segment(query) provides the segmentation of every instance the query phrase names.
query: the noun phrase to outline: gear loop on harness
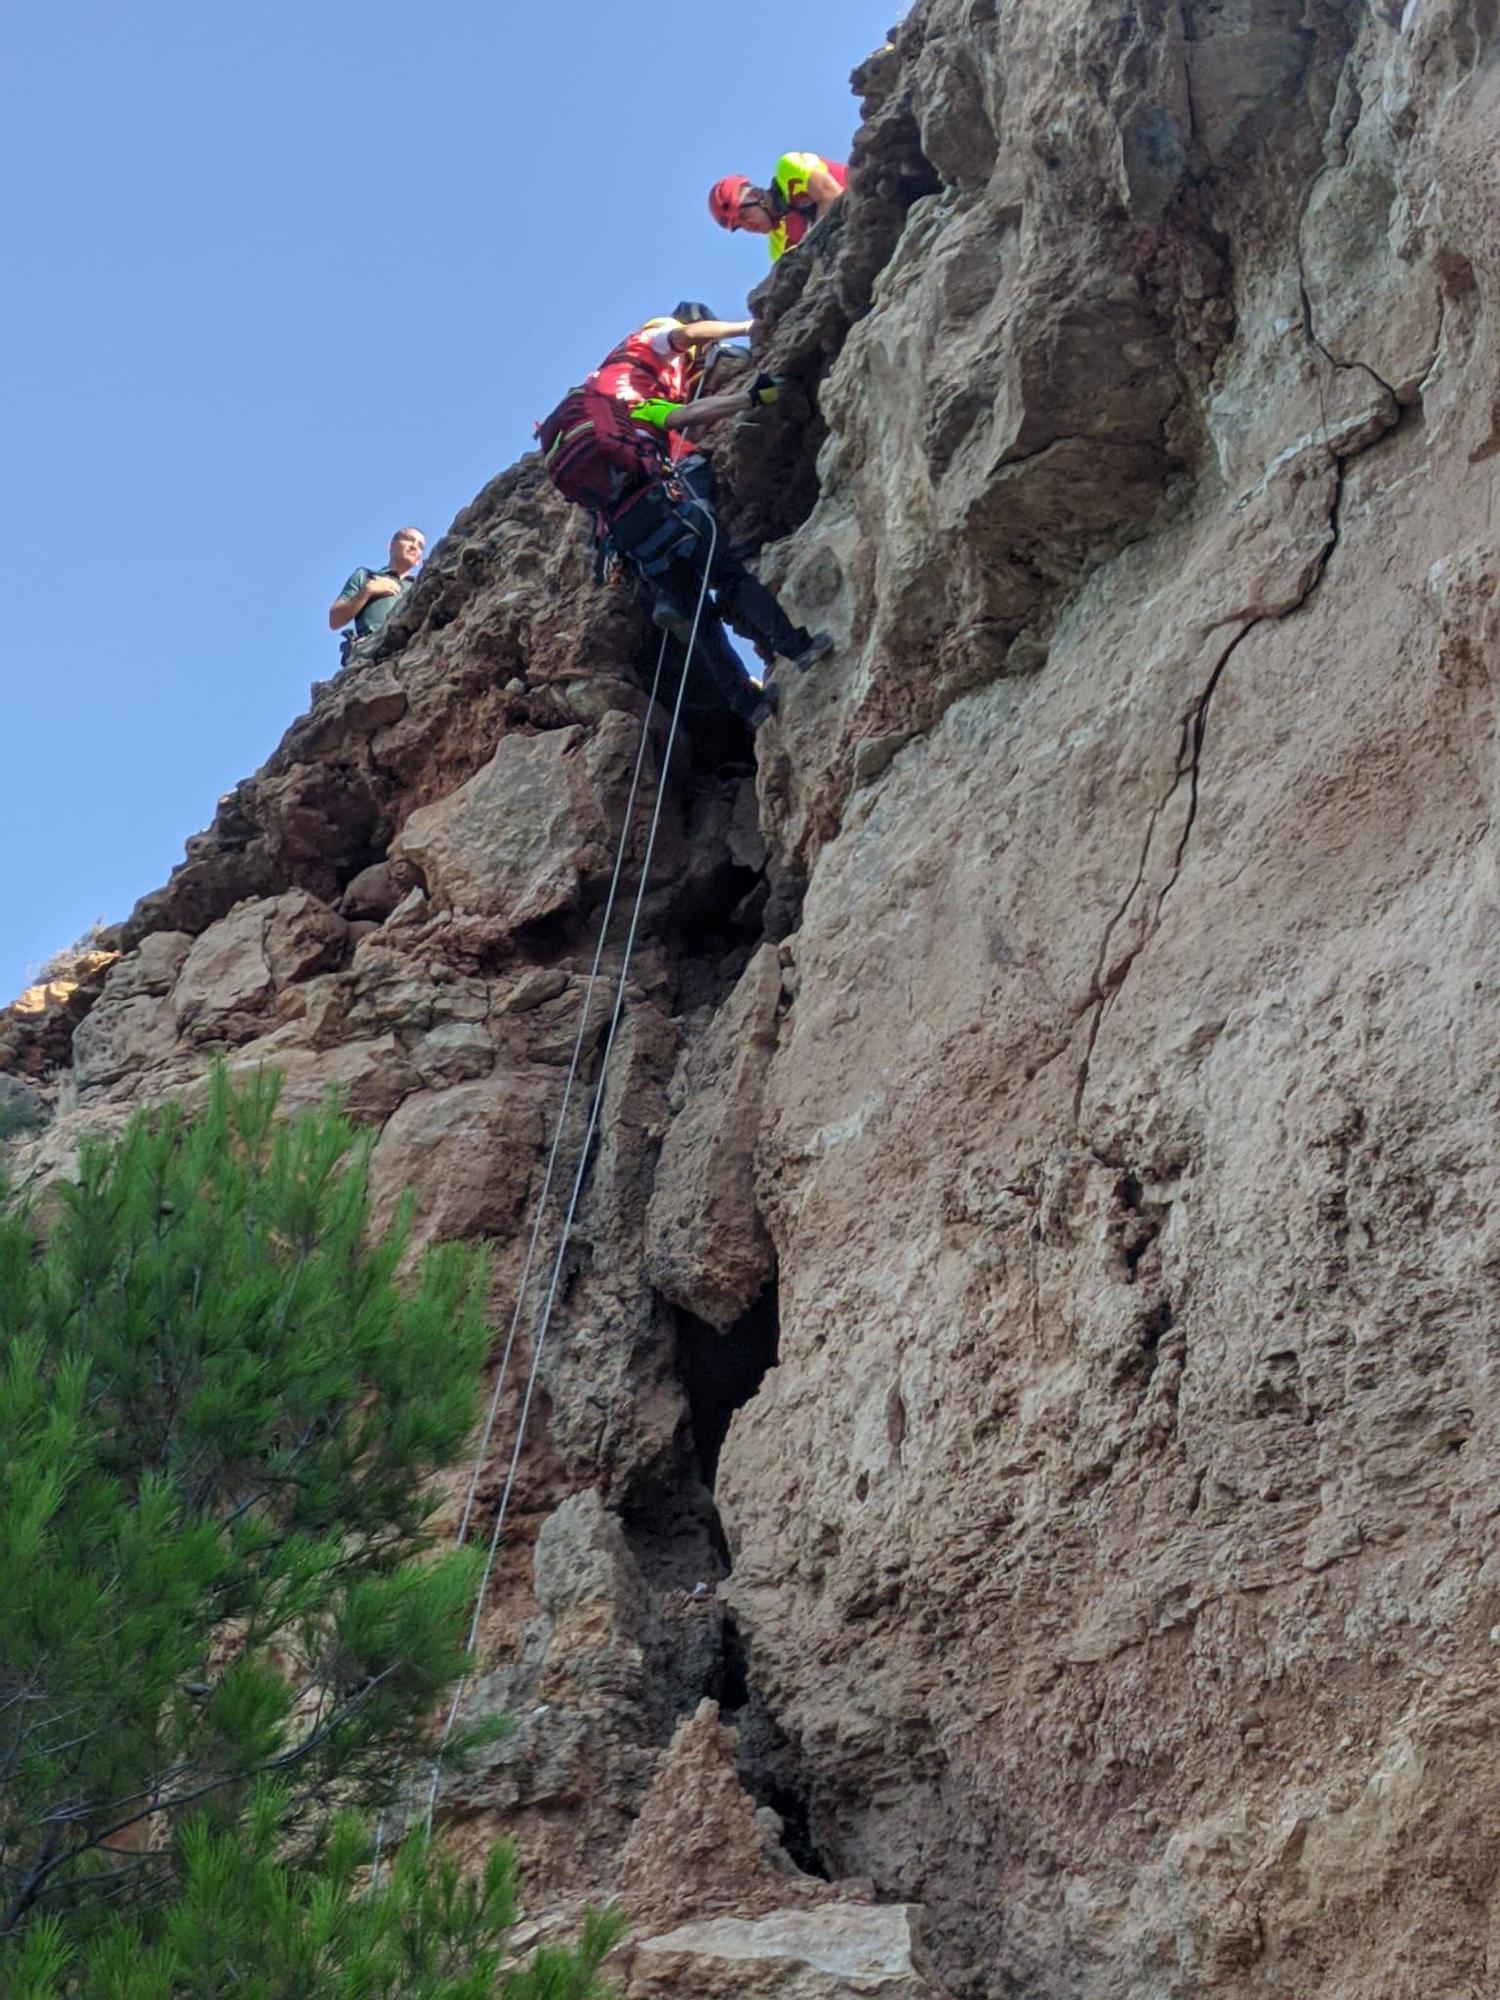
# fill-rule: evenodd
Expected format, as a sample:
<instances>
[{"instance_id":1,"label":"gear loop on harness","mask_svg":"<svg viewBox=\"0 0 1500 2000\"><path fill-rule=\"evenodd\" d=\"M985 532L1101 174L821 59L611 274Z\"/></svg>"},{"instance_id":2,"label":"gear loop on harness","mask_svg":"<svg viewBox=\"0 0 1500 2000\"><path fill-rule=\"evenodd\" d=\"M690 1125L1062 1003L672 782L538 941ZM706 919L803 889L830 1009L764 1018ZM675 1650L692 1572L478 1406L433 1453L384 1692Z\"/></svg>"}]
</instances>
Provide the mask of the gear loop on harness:
<instances>
[{"instance_id":1,"label":"gear loop on harness","mask_svg":"<svg viewBox=\"0 0 1500 2000\"><path fill-rule=\"evenodd\" d=\"M692 556L700 541L700 530L684 516L680 486L676 500L665 486L654 486L610 525L608 538L616 553L627 558L640 573L649 578L661 575L675 560ZM632 515L641 514L640 522L632 522Z\"/></svg>"}]
</instances>

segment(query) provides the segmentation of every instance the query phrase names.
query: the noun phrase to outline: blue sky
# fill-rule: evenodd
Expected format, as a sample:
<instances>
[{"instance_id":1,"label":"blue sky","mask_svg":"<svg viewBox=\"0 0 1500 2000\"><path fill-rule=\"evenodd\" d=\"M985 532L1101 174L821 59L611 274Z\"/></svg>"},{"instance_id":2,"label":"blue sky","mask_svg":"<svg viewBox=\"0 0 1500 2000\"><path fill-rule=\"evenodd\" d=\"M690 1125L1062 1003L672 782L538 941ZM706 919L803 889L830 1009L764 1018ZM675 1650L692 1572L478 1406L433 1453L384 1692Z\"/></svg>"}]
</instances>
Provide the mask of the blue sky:
<instances>
[{"instance_id":1,"label":"blue sky","mask_svg":"<svg viewBox=\"0 0 1500 2000\"><path fill-rule=\"evenodd\" d=\"M901 0L833 0L789 14L706 5L655 34L652 14L566 0L526 9L455 0L401 8L381 0L264 0L253 8L181 0L85 1L13 12L6 33L7 309L0 332L7 409L0 465L0 634L8 725L0 804L0 1005L55 951L163 881L222 793L259 765L338 659L325 611L345 576L409 520L434 540L485 481L530 446L530 425L633 324L688 295L734 317L768 265L761 240L719 232L706 215L706 186L725 171L764 178L789 146L845 157L858 118L847 75L904 11Z\"/></svg>"}]
</instances>

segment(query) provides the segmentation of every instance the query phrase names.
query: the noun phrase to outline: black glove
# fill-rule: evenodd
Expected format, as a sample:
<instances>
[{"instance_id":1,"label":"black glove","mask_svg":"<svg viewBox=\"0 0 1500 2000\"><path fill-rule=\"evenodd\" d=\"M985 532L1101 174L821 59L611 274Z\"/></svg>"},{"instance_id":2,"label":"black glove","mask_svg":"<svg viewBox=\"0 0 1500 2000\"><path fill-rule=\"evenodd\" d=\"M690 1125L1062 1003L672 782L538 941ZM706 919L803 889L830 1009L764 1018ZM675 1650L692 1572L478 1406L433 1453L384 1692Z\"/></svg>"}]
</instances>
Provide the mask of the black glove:
<instances>
[{"instance_id":1,"label":"black glove","mask_svg":"<svg viewBox=\"0 0 1500 2000\"><path fill-rule=\"evenodd\" d=\"M753 409L760 406L769 406L777 401L784 378L761 371L755 378L748 390L749 407Z\"/></svg>"}]
</instances>

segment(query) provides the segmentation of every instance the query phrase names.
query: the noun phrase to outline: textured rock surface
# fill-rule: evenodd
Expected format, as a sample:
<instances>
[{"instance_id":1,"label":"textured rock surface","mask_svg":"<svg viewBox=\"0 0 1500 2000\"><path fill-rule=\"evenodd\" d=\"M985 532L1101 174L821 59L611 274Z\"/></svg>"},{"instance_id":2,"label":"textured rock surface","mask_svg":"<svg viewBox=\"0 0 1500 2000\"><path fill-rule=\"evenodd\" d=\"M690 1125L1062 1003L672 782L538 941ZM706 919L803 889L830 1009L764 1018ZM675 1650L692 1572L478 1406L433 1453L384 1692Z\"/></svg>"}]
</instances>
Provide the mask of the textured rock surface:
<instances>
[{"instance_id":1,"label":"textured rock surface","mask_svg":"<svg viewBox=\"0 0 1500 2000\"><path fill-rule=\"evenodd\" d=\"M783 402L716 444L734 534L765 542L763 572L840 644L750 746L697 717L678 757L588 1178L570 1236L471 1700L518 1717L516 1734L440 1803L456 1841L518 1831L539 1908L622 1889L639 1915L622 1976L638 1995L924 1993L1054 2000L1428 2000L1500 1987L1496 1306L1496 729L1500 18L1487 0L924 1L857 77L866 104L849 197L756 294ZM95 963L0 1026L0 1059L54 1122L9 1150L36 1177L139 1102L198 1088L211 1053L283 1067L294 1104L335 1083L372 1126L381 1211L414 1185L419 1239L492 1235L502 1340L575 1044L591 1082L614 988L588 971L654 653L638 608L592 585L580 540L527 461L463 512L371 660L337 677ZM503 1481L521 1387L511 1374L478 1488L485 1521ZM575 1095L558 1153L570 1177L588 1114Z\"/></svg>"},{"instance_id":2,"label":"textured rock surface","mask_svg":"<svg viewBox=\"0 0 1500 2000\"><path fill-rule=\"evenodd\" d=\"M886 1996L886 2000L941 2000L941 1991L916 1971L910 1913L904 1907L835 1904L811 1911L779 1912L753 1920L727 1918L690 1924L641 1944L631 1957L625 1988L626 2000L693 1993L700 2000L844 2000L859 1996Z\"/></svg>"},{"instance_id":3,"label":"textured rock surface","mask_svg":"<svg viewBox=\"0 0 1500 2000\"><path fill-rule=\"evenodd\" d=\"M647 1218L647 1270L659 1293L724 1332L748 1310L774 1274L774 1257L754 1199L753 1171L766 1076L775 1046L783 976L776 949L762 946L728 1000L686 1047L668 1096L674 1114L658 1163Z\"/></svg>"},{"instance_id":4,"label":"textured rock surface","mask_svg":"<svg viewBox=\"0 0 1500 2000\"><path fill-rule=\"evenodd\" d=\"M832 1901L838 1892L828 1883L800 1874L780 1844L781 1824L768 1807L757 1808L737 1777L735 1733L721 1725L717 1703L705 1700L691 1718L680 1724L662 1761L651 1792L633 1826L621 1858L619 1892L636 1926L651 1932L666 1930L687 1918L731 1909L740 1917L812 1907Z\"/></svg>"},{"instance_id":5,"label":"textured rock surface","mask_svg":"<svg viewBox=\"0 0 1500 2000\"><path fill-rule=\"evenodd\" d=\"M1185 9L1183 15L1011 7L944 43L928 31L906 67L917 124L956 148L941 194L913 217L821 396L830 426L818 509L784 558L803 607L833 620L847 647L786 719L762 792L786 862L811 869L760 1151L760 1201L780 1258L780 1364L729 1432L719 1484L754 1678L813 1772L812 1828L832 1862L932 1904L949 1974L964 1992L1412 1994L1490 1990L1497 1823L1484 1754L1494 1690L1491 1121L1495 992L1491 278L1498 248L1482 156L1496 127L1496 23L1486 10L1426 4L1401 10Z\"/></svg>"},{"instance_id":6,"label":"textured rock surface","mask_svg":"<svg viewBox=\"0 0 1500 2000\"><path fill-rule=\"evenodd\" d=\"M492 759L460 788L408 817L391 851L395 873L416 870L430 899L440 906L502 915L513 929L576 907L585 874L610 867L610 827L618 824L639 732L628 715L615 710L591 733L580 726L528 736L506 735Z\"/></svg>"}]
</instances>

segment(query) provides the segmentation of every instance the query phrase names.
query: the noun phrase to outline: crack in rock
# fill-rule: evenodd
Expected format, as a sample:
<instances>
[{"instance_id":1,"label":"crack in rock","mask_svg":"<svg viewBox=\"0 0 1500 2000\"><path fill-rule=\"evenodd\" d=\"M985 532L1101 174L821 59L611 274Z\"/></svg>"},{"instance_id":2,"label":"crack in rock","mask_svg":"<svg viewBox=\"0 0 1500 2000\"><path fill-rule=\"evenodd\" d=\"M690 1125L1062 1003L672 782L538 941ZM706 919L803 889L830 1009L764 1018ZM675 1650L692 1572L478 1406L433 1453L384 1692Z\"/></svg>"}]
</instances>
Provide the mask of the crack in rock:
<instances>
[{"instance_id":1,"label":"crack in rock","mask_svg":"<svg viewBox=\"0 0 1500 2000\"><path fill-rule=\"evenodd\" d=\"M1211 704L1230 660L1249 636L1263 625L1281 622L1302 610L1320 588L1341 538L1341 509L1349 466L1392 433L1401 420L1400 406L1391 398L1396 414L1355 451L1341 457L1331 445L1327 446L1336 481L1329 509L1327 539L1303 588L1287 607L1261 614L1245 622L1219 654L1203 688L1182 717L1180 741L1171 784L1149 816L1137 870L1127 894L1107 922L1094 968L1091 993L1084 1006L1092 1012L1087 1044L1080 1062L1074 1097L1075 1130L1081 1126L1082 1104L1105 1011L1118 996L1137 959L1160 927L1164 902L1182 873L1201 797L1202 761ZM1145 880L1158 823L1186 779L1190 787L1187 812L1168 876L1157 896L1154 913L1112 973L1107 960L1111 938L1128 913Z\"/></svg>"}]
</instances>

